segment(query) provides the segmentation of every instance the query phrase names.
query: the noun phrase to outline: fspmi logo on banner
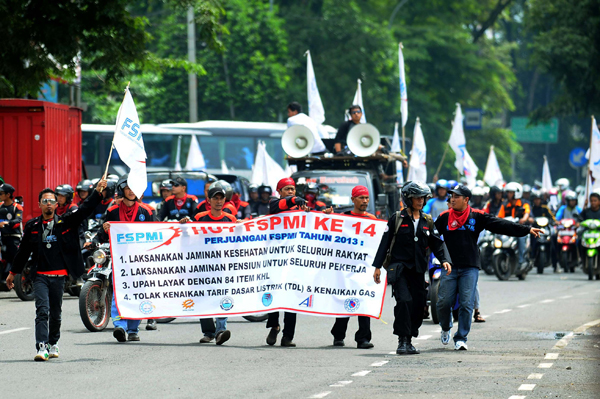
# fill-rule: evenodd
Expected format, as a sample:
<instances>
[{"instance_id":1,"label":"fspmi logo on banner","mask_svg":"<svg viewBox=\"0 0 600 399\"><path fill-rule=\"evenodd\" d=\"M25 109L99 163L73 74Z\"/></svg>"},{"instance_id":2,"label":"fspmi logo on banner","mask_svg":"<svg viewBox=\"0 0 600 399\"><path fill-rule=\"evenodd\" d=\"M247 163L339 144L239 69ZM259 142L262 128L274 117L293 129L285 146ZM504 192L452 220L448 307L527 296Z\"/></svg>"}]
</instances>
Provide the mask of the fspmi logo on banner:
<instances>
[{"instance_id":1,"label":"fspmi logo on banner","mask_svg":"<svg viewBox=\"0 0 600 399\"><path fill-rule=\"evenodd\" d=\"M125 243L129 244L134 243L146 243L163 242L163 232L148 232L144 233L140 232L137 233L133 233L117 234L117 244L121 244Z\"/></svg>"},{"instance_id":2,"label":"fspmi logo on banner","mask_svg":"<svg viewBox=\"0 0 600 399\"><path fill-rule=\"evenodd\" d=\"M305 306L311 308L313 307L313 295L311 295L308 297L299 304L299 306Z\"/></svg>"}]
</instances>

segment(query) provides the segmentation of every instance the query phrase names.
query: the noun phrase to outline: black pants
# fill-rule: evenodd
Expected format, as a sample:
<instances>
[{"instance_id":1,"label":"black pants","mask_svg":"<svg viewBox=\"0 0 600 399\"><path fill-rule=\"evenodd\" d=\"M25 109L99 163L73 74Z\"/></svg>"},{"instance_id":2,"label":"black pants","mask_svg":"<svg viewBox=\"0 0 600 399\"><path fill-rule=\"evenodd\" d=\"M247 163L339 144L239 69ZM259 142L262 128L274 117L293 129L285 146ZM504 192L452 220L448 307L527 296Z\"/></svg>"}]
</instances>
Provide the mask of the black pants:
<instances>
[{"instance_id":1,"label":"black pants","mask_svg":"<svg viewBox=\"0 0 600 399\"><path fill-rule=\"evenodd\" d=\"M61 315L62 299L63 297L65 277L49 277L41 274L37 274L33 283L35 303L36 307L35 329L36 349L38 349L40 343L53 345L57 343L60 337Z\"/></svg>"},{"instance_id":2,"label":"black pants","mask_svg":"<svg viewBox=\"0 0 600 399\"><path fill-rule=\"evenodd\" d=\"M2 238L2 245L1 254L2 258L6 263L3 270L0 270L0 279L5 280L9 273L11 269L12 262L18 250L20 242L20 238L16 237L7 236Z\"/></svg>"},{"instance_id":3,"label":"black pants","mask_svg":"<svg viewBox=\"0 0 600 399\"><path fill-rule=\"evenodd\" d=\"M296 313L284 312L284 320L283 336L292 340L294 336L296 323ZM279 327L279 312L272 312L268 314L268 319L266 327L268 328Z\"/></svg>"},{"instance_id":4,"label":"black pants","mask_svg":"<svg viewBox=\"0 0 600 399\"><path fill-rule=\"evenodd\" d=\"M359 328L355 335L355 341L358 343L369 342L371 339L370 318L365 316L358 316L358 324ZM331 330L331 334L333 335L335 340L342 340L345 338L349 320L350 320L350 317L338 317L335 322Z\"/></svg>"},{"instance_id":5,"label":"black pants","mask_svg":"<svg viewBox=\"0 0 600 399\"><path fill-rule=\"evenodd\" d=\"M405 267L400 273L399 277L393 288L393 293L396 303L394 310L394 334L400 337L417 337L419 328L422 324L423 318L423 310L426 303L426 291L425 286L424 273L417 273L414 268L410 269Z\"/></svg>"}]
</instances>

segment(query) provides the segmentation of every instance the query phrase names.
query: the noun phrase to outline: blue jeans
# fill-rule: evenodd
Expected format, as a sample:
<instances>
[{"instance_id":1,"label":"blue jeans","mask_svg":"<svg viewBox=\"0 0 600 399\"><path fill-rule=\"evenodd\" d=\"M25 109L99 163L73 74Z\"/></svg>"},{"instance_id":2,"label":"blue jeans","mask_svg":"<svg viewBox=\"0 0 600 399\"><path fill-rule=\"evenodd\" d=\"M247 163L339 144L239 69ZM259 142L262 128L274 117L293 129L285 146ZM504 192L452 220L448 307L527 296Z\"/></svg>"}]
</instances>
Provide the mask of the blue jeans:
<instances>
[{"instance_id":1,"label":"blue jeans","mask_svg":"<svg viewBox=\"0 0 600 399\"><path fill-rule=\"evenodd\" d=\"M215 325L212 318L200 319L201 328L203 335L209 337L214 338L218 333L227 329L227 317L216 318L216 330Z\"/></svg>"},{"instance_id":2,"label":"blue jeans","mask_svg":"<svg viewBox=\"0 0 600 399\"><path fill-rule=\"evenodd\" d=\"M455 267L449 276L442 273L439 287L437 308L440 325L443 331L450 331L453 325L451 311L455 303L457 292L459 297L458 329L454 337L454 342L461 341L467 342L467 336L470 330L472 319L474 301L479 274L478 268L472 267Z\"/></svg>"},{"instance_id":3,"label":"blue jeans","mask_svg":"<svg viewBox=\"0 0 600 399\"><path fill-rule=\"evenodd\" d=\"M518 250L519 264L523 263L525 260L525 253L527 248L527 242L528 236L526 235L526 236L517 238L518 242Z\"/></svg>"},{"instance_id":4,"label":"blue jeans","mask_svg":"<svg viewBox=\"0 0 600 399\"><path fill-rule=\"evenodd\" d=\"M476 288L476 289L474 301L474 309L479 309L480 305L480 295L478 285L477 283Z\"/></svg>"},{"instance_id":5,"label":"blue jeans","mask_svg":"<svg viewBox=\"0 0 600 399\"><path fill-rule=\"evenodd\" d=\"M114 294L113 296L112 302L111 315L115 328L120 327L124 329L128 334L135 333L137 334L139 331L139 326L142 320L125 319L120 316L117 309Z\"/></svg>"}]
</instances>

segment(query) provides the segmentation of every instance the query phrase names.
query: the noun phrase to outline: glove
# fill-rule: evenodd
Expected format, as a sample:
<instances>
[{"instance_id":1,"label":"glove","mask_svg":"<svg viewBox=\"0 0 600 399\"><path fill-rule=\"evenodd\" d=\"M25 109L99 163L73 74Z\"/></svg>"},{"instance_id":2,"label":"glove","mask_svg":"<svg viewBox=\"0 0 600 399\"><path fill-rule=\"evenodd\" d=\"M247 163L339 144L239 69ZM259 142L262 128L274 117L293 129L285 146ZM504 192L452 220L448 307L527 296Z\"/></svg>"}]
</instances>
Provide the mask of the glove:
<instances>
[{"instance_id":1,"label":"glove","mask_svg":"<svg viewBox=\"0 0 600 399\"><path fill-rule=\"evenodd\" d=\"M295 205L299 206L300 207L306 204L308 202L302 198L298 197L295 197L294 200Z\"/></svg>"}]
</instances>

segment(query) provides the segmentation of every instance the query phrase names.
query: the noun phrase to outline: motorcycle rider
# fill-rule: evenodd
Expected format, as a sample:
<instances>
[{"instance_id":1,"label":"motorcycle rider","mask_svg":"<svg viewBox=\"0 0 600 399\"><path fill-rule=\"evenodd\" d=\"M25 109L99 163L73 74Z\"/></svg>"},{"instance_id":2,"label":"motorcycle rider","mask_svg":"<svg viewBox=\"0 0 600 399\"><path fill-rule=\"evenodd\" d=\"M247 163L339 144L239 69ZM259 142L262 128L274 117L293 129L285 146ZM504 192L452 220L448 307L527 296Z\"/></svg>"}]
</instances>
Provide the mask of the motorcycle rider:
<instances>
[{"instance_id":1,"label":"motorcycle rider","mask_svg":"<svg viewBox=\"0 0 600 399\"><path fill-rule=\"evenodd\" d=\"M265 215L269 214L270 206L269 204L271 199L272 191L271 187L266 185L262 185L258 187L259 201L255 206L255 209L253 209L253 213L255 213L259 216Z\"/></svg>"},{"instance_id":2,"label":"motorcycle rider","mask_svg":"<svg viewBox=\"0 0 600 399\"><path fill-rule=\"evenodd\" d=\"M99 242L108 242L108 233L110 229L110 222L116 221L137 222L154 222L155 218L152 212L148 207L139 205L137 195L128 187L128 175L126 174L121 177L117 183L117 194L122 197L122 201L118 204L108 208L104 219L103 228L98 234L95 239ZM115 328L113 332L113 336L118 342L135 341L139 341L139 327L141 320L124 319L120 317L115 300L116 295L113 295L111 314Z\"/></svg>"},{"instance_id":3,"label":"motorcycle rider","mask_svg":"<svg viewBox=\"0 0 600 399\"><path fill-rule=\"evenodd\" d=\"M2 261L0 271L0 291L6 290L5 281L10 271L13 260L16 254L23 234L22 227L22 219L23 209L20 204L15 203L14 198L15 187L7 183L5 183L0 186L0 219L1 251L1 257Z\"/></svg>"},{"instance_id":4,"label":"motorcycle rider","mask_svg":"<svg viewBox=\"0 0 600 399\"><path fill-rule=\"evenodd\" d=\"M595 189L589 196L589 207L584 209L577 217L578 224L579 223L586 220L593 219L600 219L600 189ZM580 253L581 258L584 259L585 257L585 248L581 244L581 240L578 240L578 245ZM578 238L582 235L584 228L579 227L577 231Z\"/></svg>"},{"instance_id":5,"label":"motorcycle rider","mask_svg":"<svg viewBox=\"0 0 600 399\"><path fill-rule=\"evenodd\" d=\"M527 224L529 220L529 216L531 212L529 203L522 200L523 187L518 183L514 182L509 182L504 189L507 198L503 206L498 215L499 218L511 217L518 219L518 223L523 225ZM527 247L527 235L517 237L519 263L523 269L526 267L525 255Z\"/></svg>"},{"instance_id":6,"label":"motorcycle rider","mask_svg":"<svg viewBox=\"0 0 600 399\"><path fill-rule=\"evenodd\" d=\"M210 185L218 180L214 175L207 174L205 183L204 188L204 197L205 199L199 203L196 209L196 213L203 212L210 210L210 206L208 200L208 193Z\"/></svg>"},{"instance_id":7,"label":"motorcycle rider","mask_svg":"<svg viewBox=\"0 0 600 399\"><path fill-rule=\"evenodd\" d=\"M233 195L231 201L233 205L237 208L237 215L233 215L239 220L251 219L251 208L249 203L241 199L241 195L240 190L237 185L233 185Z\"/></svg>"},{"instance_id":8,"label":"motorcycle rider","mask_svg":"<svg viewBox=\"0 0 600 399\"><path fill-rule=\"evenodd\" d=\"M322 211L326 209L326 204L322 202L317 200L319 193L319 186L315 183L308 183L305 187L304 194L304 198L307 202L306 206L317 211Z\"/></svg>"},{"instance_id":9,"label":"motorcycle rider","mask_svg":"<svg viewBox=\"0 0 600 399\"><path fill-rule=\"evenodd\" d=\"M157 214L160 213L161 210L167 198L171 196L172 194L172 188L171 179L166 179L161 182L161 183L159 187L159 190L162 200L161 202L157 204L156 208Z\"/></svg>"},{"instance_id":10,"label":"motorcycle rider","mask_svg":"<svg viewBox=\"0 0 600 399\"><path fill-rule=\"evenodd\" d=\"M560 207L557 212L556 216L556 220L560 221L563 219L577 219L577 215L581 214L582 210L577 204L577 197L574 191L565 191L563 194L565 204Z\"/></svg>"},{"instance_id":11,"label":"motorcycle rider","mask_svg":"<svg viewBox=\"0 0 600 399\"><path fill-rule=\"evenodd\" d=\"M56 187L55 191L57 195L58 201L58 206L56 209L56 214L60 216L68 212L72 212L78 209L77 205L73 204L74 189L68 184L64 184Z\"/></svg>"},{"instance_id":12,"label":"motorcycle rider","mask_svg":"<svg viewBox=\"0 0 600 399\"><path fill-rule=\"evenodd\" d=\"M490 189L490 198L484 207L484 211L489 214L493 216L497 216L502 211L503 213L503 192L501 188L497 186L492 186Z\"/></svg>"},{"instance_id":13,"label":"motorcycle rider","mask_svg":"<svg viewBox=\"0 0 600 399\"><path fill-rule=\"evenodd\" d=\"M524 184L523 187L523 193L522 198L525 202L526 201L531 204L531 200L530 199L531 195L531 191L532 189L530 185L526 184Z\"/></svg>"},{"instance_id":14,"label":"motorcycle rider","mask_svg":"<svg viewBox=\"0 0 600 399\"><path fill-rule=\"evenodd\" d=\"M77 184L76 188L78 199L77 204L81 203L93 192L94 188L94 183L89 179L84 179Z\"/></svg>"},{"instance_id":15,"label":"motorcycle rider","mask_svg":"<svg viewBox=\"0 0 600 399\"><path fill-rule=\"evenodd\" d=\"M482 210L483 209L485 205L483 201L483 196L484 198L485 193L482 187L477 186L473 188L472 193L473 197L471 200L470 206L474 209Z\"/></svg>"},{"instance_id":16,"label":"motorcycle rider","mask_svg":"<svg viewBox=\"0 0 600 399\"><path fill-rule=\"evenodd\" d=\"M448 181L444 179L441 179L436 182L435 190L436 198L429 199L426 204L423 208L423 213L430 214L434 221L440 214L448 209L447 202L448 185Z\"/></svg>"},{"instance_id":17,"label":"motorcycle rider","mask_svg":"<svg viewBox=\"0 0 600 399\"><path fill-rule=\"evenodd\" d=\"M255 213L255 208L258 204L259 202L259 195L258 191L259 185L254 183L250 184L248 188L250 197L248 201L251 213Z\"/></svg>"},{"instance_id":18,"label":"motorcycle rider","mask_svg":"<svg viewBox=\"0 0 600 399\"><path fill-rule=\"evenodd\" d=\"M532 190L530 198L531 202L532 202L530 219L529 220L530 224L534 224L536 217L545 217L549 219L551 225L555 225L557 221L554 215L547 204L542 203L542 193L536 190ZM551 258L554 271L556 272L558 260L557 251L557 244L556 235L551 236ZM530 247L531 254L535 254L538 244L537 240L531 240L531 249Z\"/></svg>"},{"instance_id":19,"label":"motorcycle rider","mask_svg":"<svg viewBox=\"0 0 600 399\"><path fill-rule=\"evenodd\" d=\"M565 178L560 178L555 182L555 186L557 186L558 190L557 194L559 203L563 205L566 204L565 197L565 192L569 190L570 184L570 183L569 179Z\"/></svg>"},{"instance_id":20,"label":"motorcycle rider","mask_svg":"<svg viewBox=\"0 0 600 399\"><path fill-rule=\"evenodd\" d=\"M192 217L195 215L198 204L198 200L196 196L187 193L187 180L180 176L177 176L169 181L172 187L172 195L166 198L157 217L159 221L177 221L186 216Z\"/></svg>"}]
</instances>

